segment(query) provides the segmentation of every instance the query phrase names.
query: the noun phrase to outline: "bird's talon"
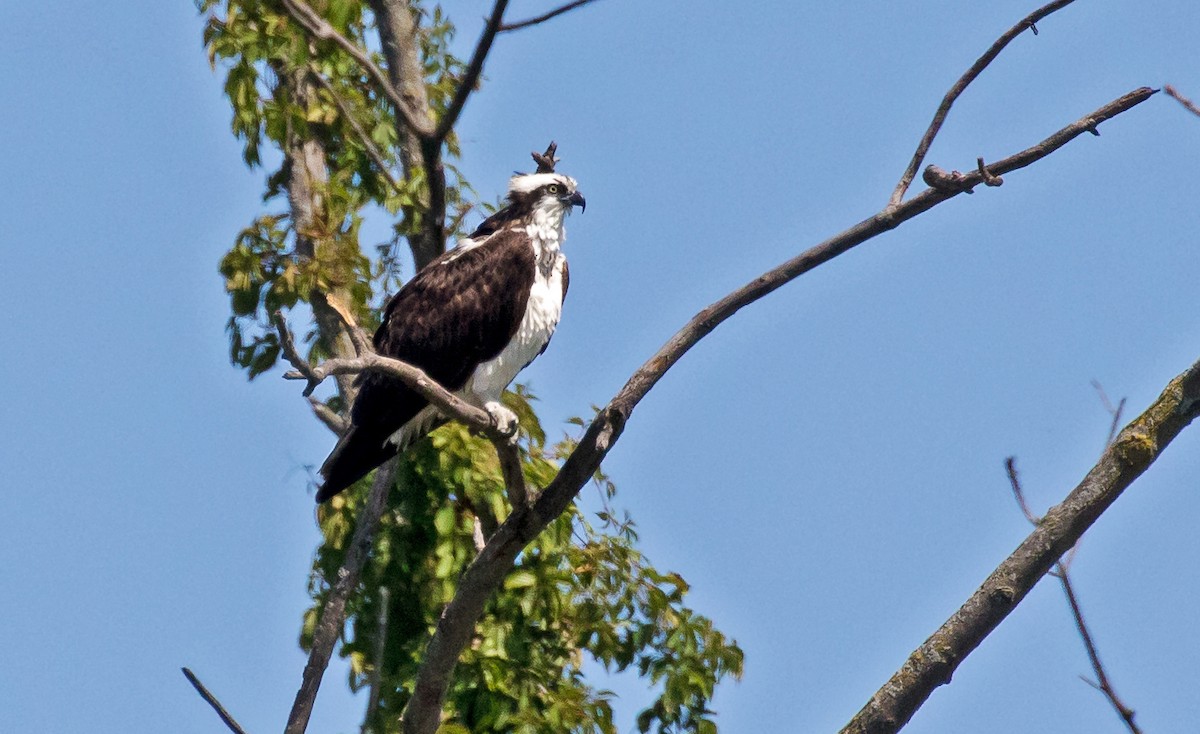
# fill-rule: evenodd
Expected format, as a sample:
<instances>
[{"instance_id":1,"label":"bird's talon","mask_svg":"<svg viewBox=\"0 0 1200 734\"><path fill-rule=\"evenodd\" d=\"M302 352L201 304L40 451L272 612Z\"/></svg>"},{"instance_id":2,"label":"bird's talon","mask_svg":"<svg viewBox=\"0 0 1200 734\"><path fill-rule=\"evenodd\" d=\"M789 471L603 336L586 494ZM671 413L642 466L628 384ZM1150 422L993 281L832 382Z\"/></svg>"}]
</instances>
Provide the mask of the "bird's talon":
<instances>
[{"instance_id":1,"label":"bird's talon","mask_svg":"<svg viewBox=\"0 0 1200 734\"><path fill-rule=\"evenodd\" d=\"M506 437L510 443L516 443L517 439L519 420L515 413L506 407L498 403L489 403L484 406L491 419L492 424L495 430Z\"/></svg>"}]
</instances>

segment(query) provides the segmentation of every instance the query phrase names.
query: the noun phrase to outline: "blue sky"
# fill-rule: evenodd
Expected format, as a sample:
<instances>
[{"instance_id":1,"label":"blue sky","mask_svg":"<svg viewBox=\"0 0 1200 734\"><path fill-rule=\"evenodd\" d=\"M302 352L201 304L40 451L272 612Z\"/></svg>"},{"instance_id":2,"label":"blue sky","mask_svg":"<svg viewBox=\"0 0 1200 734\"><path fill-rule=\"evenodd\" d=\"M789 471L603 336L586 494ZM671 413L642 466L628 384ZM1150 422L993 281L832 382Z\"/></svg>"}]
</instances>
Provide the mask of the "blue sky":
<instances>
[{"instance_id":1,"label":"blue sky","mask_svg":"<svg viewBox=\"0 0 1200 734\"><path fill-rule=\"evenodd\" d=\"M1095 461L1109 425L1090 380L1139 411L1200 354L1196 280L1200 226L1200 122L1162 94L993 189L957 199L842 257L738 314L685 358L640 406L606 465L638 523L648 556L693 583L692 601L746 648L746 677L717 695L723 731L836 731L1029 531L1009 496L1002 460L1013 453L1036 508L1058 502ZM237 231L260 210L261 173L244 170L217 78L208 68L192 3L156 1L102 5L6 3L0 11L4 143L0 350L14 397L0 416L7 505L0 542L0 617L11 632L0 666L0 706L6 730L46 732L214 732L221 726L177 671L191 665L251 732L279 729L298 684L303 657L295 645L316 532L304 467L320 461L332 444L292 385L270 374L250 385L226 360L227 303L215 265ZM543 27L501 38L461 123L465 174L488 198L551 137L588 198L588 212L569 221L572 291L554 346L524 375L540 396L547 426L607 401L635 368L697 310L755 275L879 209L948 85L1033 2L827 3L603 0ZM1079 593L1117 687L1147 730L1183 731L1200 717L1195 691L1200 432L1190 428L1087 534L1073 569ZM1200 99L1194 2L1081 0L1017 40L956 105L928 160L958 169L1015 152L1134 87L1170 83ZM916 716L906 732L1123 731L1101 697L1077 679L1090 671L1057 586L1044 581ZM348 694L335 664L318 701L312 732L353 731L365 702ZM448 3L471 45L487 2ZM637 680L617 679L625 732L645 696ZM511 16L526 17L554 3L513 0Z\"/></svg>"}]
</instances>

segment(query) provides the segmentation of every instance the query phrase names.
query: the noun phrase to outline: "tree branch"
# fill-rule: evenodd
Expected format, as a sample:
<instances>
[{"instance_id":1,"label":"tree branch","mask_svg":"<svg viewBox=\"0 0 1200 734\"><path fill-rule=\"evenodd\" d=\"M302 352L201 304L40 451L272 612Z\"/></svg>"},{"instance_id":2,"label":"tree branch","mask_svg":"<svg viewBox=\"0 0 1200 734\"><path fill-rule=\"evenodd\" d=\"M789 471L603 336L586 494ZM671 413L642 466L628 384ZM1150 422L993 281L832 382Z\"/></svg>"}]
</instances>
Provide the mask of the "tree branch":
<instances>
[{"instance_id":1,"label":"tree branch","mask_svg":"<svg viewBox=\"0 0 1200 734\"><path fill-rule=\"evenodd\" d=\"M359 46L341 34L329 23L310 7L299 0L282 0L283 6L292 18L315 38L333 42L356 61L376 86L392 104L398 117L419 136L427 138L432 132L429 127L418 120L399 93L379 68Z\"/></svg>"},{"instance_id":2,"label":"tree branch","mask_svg":"<svg viewBox=\"0 0 1200 734\"><path fill-rule=\"evenodd\" d=\"M419 41L418 17L409 0L369 0L380 38L381 50L387 62L387 76L425 130L434 130L433 114L429 103ZM424 136L416 134L398 118L397 131L402 168L405 179L412 180L417 171L423 171L428 178L430 170L436 171L436 160L427 160ZM421 217L422 225L415 231L410 231L407 236L416 269L420 270L445 250L445 238L440 227L426 217ZM429 210L431 196L425 191L419 201L402 209L406 221L413 221L419 214ZM434 153L440 156L440 146L433 146Z\"/></svg>"},{"instance_id":3,"label":"tree branch","mask_svg":"<svg viewBox=\"0 0 1200 734\"><path fill-rule=\"evenodd\" d=\"M195 674L187 667L180 668L184 675L204 700L211 706L221 719L224 724L235 734L247 734L244 730L228 712L214 695L203 685Z\"/></svg>"},{"instance_id":4,"label":"tree branch","mask_svg":"<svg viewBox=\"0 0 1200 734\"><path fill-rule=\"evenodd\" d=\"M503 579L522 549L569 506L619 438L632 411L644 396L687 351L734 313L827 261L962 193L962 191L930 188L896 207L889 207L762 275L701 311L636 371L606 407L600 410L550 483L526 509L516 508L464 572L455 596L447 606L426 649L411 698L401 719L404 734L431 734L436 729L444 696L459 655L467 643L487 600ZM1038 144L990 165L991 176L1021 169L1045 157L1083 133L1150 98L1155 90L1142 88L1126 94L1055 133ZM961 175L965 181L975 186L983 181L983 175L977 171Z\"/></svg>"},{"instance_id":5,"label":"tree branch","mask_svg":"<svg viewBox=\"0 0 1200 734\"><path fill-rule=\"evenodd\" d=\"M499 26L498 32L509 32L540 24L563 14L593 2L593 0L575 0L543 14L525 20Z\"/></svg>"},{"instance_id":6,"label":"tree branch","mask_svg":"<svg viewBox=\"0 0 1200 734\"><path fill-rule=\"evenodd\" d=\"M1053 574L1058 578L1066 596L1077 628L1084 643L1091 665L1097 677L1098 684L1083 679L1103 693L1132 734L1142 734L1134 720L1135 712L1123 703L1112 686L1100 658L1089 629L1083 617L1081 607L1075 594L1068 572L1063 564L1059 562L1057 571Z\"/></svg>"},{"instance_id":7,"label":"tree branch","mask_svg":"<svg viewBox=\"0 0 1200 734\"><path fill-rule=\"evenodd\" d=\"M394 177L382 153L374 143L358 121L353 115L344 99L340 96L329 81L316 70L312 70L311 75L318 85L327 93L338 109L342 117L350 127L367 154L394 191L400 191L401 187Z\"/></svg>"},{"instance_id":8,"label":"tree branch","mask_svg":"<svg viewBox=\"0 0 1200 734\"><path fill-rule=\"evenodd\" d=\"M387 462L376 471L367 499L360 513L342 565L337 572L337 579L330 591L314 631L309 657L303 672L302 683L298 691L285 728L285 734L304 734L322 678L343 628L346 601L358 584L362 569L370 552L378 525L386 506L386 500L395 480L397 460L393 459Z\"/></svg>"},{"instance_id":9,"label":"tree branch","mask_svg":"<svg viewBox=\"0 0 1200 734\"><path fill-rule=\"evenodd\" d=\"M326 404L310 395L307 399L316 418L334 433L339 435L343 433L348 426L348 421L330 408Z\"/></svg>"},{"instance_id":10,"label":"tree branch","mask_svg":"<svg viewBox=\"0 0 1200 734\"><path fill-rule=\"evenodd\" d=\"M508 0L495 0L492 12L478 41L471 59L450 103L432 135L440 146L451 132L469 97L477 85L487 56L501 24Z\"/></svg>"},{"instance_id":11,"label":"tree branch","mask_svg":"<svg viewBox=\"0 0 1200 734\"><path fill-rule=\"evenodd\" d=\"M1001 36L958 80L946 94L936 111L933 120L923 136L908 166L905 170L891 196L888 208L894 208L900 205L934 139L940 130L952 105L968 86L999 54L1011 41L1027 29L1037 34L1036 23L1056 11L1074 2L1074 0L1054 0L1025 17Z\"/></svg>"},{"instance_id":12,"label":"tree branch","mask_svg":"<svg viewBox=\"0 0 1200 734\"><path fill-rule=\"evenodd\" d=\"M1164 86L1164 91L1170 96L1175 99L1186 109L1196 115L1200 117L1200 108L1193 102L1189 99L1185 97L1173 86L1168 84Z\"/></svg>"},{"instance_id":13,"label":"tree branch","mask_svg":"<svg viewBox=\"0 0 1200 734\"><path fill-rule=\"evenodd\" d=\"M964 605L910 656L898 672L881 688L843 730L841 734L884 734L898 731L933 692L936 687L948 683L955 669L1009 614L1040 579L1139 475L1149 468L1180 431L1200 415L1200 361L1173 379L1145 412L1125 427L1080 484L1059 504L1052 508L1019 547L990 575Z\"/></svg>"}]
</instances>

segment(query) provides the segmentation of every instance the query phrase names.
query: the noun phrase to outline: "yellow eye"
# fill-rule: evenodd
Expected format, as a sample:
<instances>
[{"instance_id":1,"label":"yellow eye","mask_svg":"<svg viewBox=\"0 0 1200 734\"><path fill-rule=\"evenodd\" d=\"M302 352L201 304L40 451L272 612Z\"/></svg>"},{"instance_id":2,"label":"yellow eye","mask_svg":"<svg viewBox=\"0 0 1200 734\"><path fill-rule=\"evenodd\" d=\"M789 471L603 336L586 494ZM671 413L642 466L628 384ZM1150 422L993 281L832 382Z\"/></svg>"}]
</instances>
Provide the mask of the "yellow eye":
<instances>
[{"instance_id":1,"label":"yellow eye","mask_svg":"<svg viewBox=\"0 0 1200 734\"><path fill-rule=\"evenodd\" d=\"M553 194L558 194L560 190L560 186L557 184L550 184L547 188L548 193Z\"/></svg>"}]
</instances>

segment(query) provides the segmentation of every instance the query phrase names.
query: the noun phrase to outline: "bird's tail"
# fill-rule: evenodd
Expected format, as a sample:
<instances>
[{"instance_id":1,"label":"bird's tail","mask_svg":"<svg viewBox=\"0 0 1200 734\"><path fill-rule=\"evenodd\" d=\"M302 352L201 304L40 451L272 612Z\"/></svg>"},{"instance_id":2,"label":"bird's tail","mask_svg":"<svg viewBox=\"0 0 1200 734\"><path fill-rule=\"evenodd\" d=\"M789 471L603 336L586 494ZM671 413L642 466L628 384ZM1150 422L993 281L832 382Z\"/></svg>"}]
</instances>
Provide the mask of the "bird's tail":
<instances>
[{"instance_id":1,"label":"bird's tail","mask_svg":"<svg viewBox=\"0 0 1200 734\"><path fill-rule=\"evenodd\" d=\"M316 500L319 504L325 502L363 477L376 467L396 454L397 446L387 443L387 437L359 426L352 425L342 437L320 469L320 473L325 480L317 491Z\"/></svg>"}]
</instances>

